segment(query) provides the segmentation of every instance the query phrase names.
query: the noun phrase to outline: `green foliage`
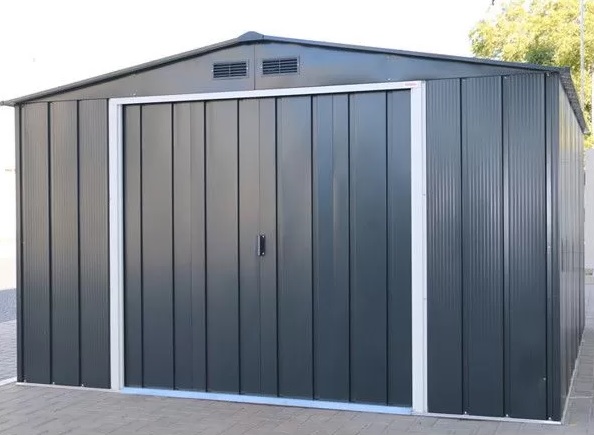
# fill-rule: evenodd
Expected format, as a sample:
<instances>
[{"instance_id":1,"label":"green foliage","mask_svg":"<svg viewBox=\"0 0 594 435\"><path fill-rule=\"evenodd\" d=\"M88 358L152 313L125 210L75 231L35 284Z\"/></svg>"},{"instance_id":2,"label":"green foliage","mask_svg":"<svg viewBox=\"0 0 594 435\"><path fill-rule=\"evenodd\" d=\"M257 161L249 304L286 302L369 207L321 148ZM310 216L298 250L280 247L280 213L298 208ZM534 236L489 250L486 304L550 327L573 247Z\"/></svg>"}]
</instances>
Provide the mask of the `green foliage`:
<instances>
[{"instance_id":1,"label":"green foliage","mask_svg":"<svg viewBox=\"0 0 594 435\"><path fill-rule=\"evenodd\" d=\"M570 67L573 80L578 92L580 87L580 0L508 0L491 9L489 16L478 23L470 34L473 53L477 56L509 61L534 63L538 64ZM585 93L583 105L588 125L591 125L591 114L592 70L594 66L594 1L585 0ZM586 139L586 147L592 147L594 143L592 136Z\"/></svg>"}]
</instances>

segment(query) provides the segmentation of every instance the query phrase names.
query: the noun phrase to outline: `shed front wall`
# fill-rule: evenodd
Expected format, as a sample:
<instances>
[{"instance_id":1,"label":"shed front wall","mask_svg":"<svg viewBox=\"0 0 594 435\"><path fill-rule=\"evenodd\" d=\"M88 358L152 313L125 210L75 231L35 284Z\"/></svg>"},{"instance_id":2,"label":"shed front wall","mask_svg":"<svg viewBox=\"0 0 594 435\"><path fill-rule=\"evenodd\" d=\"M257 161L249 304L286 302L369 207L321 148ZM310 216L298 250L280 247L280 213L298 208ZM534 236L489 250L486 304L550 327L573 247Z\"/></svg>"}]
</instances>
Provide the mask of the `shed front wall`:
<instances>
[{"instance_id":1,"label":"shed front wall","mask_svg":"<svg viewBox=\"0 0 594 435\"><path fill-rule=\"evenodd\" d=\"M547 293L546 149L545 144L548 104L544 74L429 81L427 85L428 323L428 388L429 412L560 419L557 391L566 391L571 370L570 364L559 370L555 350L547 339L547 327L554 334L558 327L546 313L556 299ZM18 379L29 382L109 387L109 329L107 99L26 104L17 109L17 168L20 187L20 220L19 290ZM552 382L561 370L560 390L556 390ZM575 334L561 332L561 339L567 344ZM581 286L575 289L579 301Z\"/></svg>"}]
</instances>

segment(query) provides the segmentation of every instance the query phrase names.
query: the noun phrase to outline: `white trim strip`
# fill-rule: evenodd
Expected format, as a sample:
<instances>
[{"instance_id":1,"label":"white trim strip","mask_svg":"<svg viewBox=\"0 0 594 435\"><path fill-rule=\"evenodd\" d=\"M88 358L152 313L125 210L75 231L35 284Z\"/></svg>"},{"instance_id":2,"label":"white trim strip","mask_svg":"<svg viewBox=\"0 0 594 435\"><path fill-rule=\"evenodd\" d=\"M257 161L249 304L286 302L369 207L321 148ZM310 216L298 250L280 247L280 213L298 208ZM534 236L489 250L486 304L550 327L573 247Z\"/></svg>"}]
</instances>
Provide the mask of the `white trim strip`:
<instances>
[{"instance_id":1,"label":"white trim strip","mask_svg":"<svg viewBox=\"0 0 594 435\"><path fill-rule=\"evenodd\" d=\"M227 394L207 392L196 392L173 390L147 389L139 388L124 388L120 391L125 394L144 395L163 397L194 399L268 405L335 410L339 410L404 415L410 415L412 411L411 408L338 402L294 399L275 397Z\"/></svg>"},{"instance_id":2,"label":"white trim strip","mask_svg":"<svg viewBox=\"0 0 594 435\"><path fill-rule=\"evenodd\" d=\"M8 385L14 383L16 383L17 379L16 377L12 377L14 378L3 379L5 380L0 380L0 387L3 386Z\"/></svg>"},{"instance_id":3,"label":"white trim strip","mask_svg":"<svg viewBox=\"0 0 594 435\"><path fill-rule=\"evenodd\" d=\"M110 100L109 105L109 217L110 285L110 352L111 388L118 391L123 385L124 351L123 326L123 207L122 148L123 139L122 134L122 106Z\"/></svg>"},{"instance_id":4,"label":"white trim strip","mask_svg":"<svg viewBox=\"0 0 594 435\"><path fill-rule=\"evenodd\" d=\"M426 192L426 112L425 85L423 84L411 90L411 253L412 275L412 366L412 408L417 413L425 413L427 409L427 309L427 215Z\"/></svg>"},{"instance_id":5,"label":"white trim strip","mask_svg":"<svg viewBox=\"0 0 594 435\"><path fill-rule=\"evenodd\" d=\"M443 418L461 420L488 421L511 423L545 424L550 425L559 425L563 424L560 421L546 420L522 419L520 418L502 417L485 416L463 415L451 414L429 413L417 413L413 412L412 415L417 416L426 417Z\"/></svg>"},{"instance_id":6,"label":"white trim strip","mask_svg":"<svg viewBox=\"0 0 594 435\"><path fill-rule=\"evenodd\" d=\"M172 95L154 96L132 97L115 98L110 100L110 103L119 105L136 104L195 101L214 100L256 98L278 97L287 96L328 94L360 92L382 91L404 89L414 89L421 86L423 82L417 81L411 81L409 82L398 82L376 83L349 85L306 87L279 89L271 89L239 91Z\"/></svg>"}]
</instances>

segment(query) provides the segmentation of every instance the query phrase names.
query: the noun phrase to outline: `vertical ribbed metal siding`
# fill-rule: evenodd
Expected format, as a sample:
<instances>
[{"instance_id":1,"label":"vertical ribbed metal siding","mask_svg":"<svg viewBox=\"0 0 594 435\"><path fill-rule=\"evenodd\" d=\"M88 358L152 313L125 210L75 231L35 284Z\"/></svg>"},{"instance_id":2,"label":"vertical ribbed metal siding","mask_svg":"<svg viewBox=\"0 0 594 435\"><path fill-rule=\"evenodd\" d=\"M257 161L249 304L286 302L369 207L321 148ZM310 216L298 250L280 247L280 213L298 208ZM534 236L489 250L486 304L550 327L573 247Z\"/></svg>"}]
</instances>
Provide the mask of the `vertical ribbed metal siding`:
<instances>
[{"instance_id":1,"label":"vertical ribbed metal siding","mask_svg":"<svg viewBox=\"0 0 594 435\"><path fill-rule=\"evenodd\" d=\"M548 382L547 413L553 420L560 420L562 411L561 388L560 334L559 285L559 239L558 235L559 211L559 198L557 186L559 178L559 91L560 81L558 75L547 74L545 94L546 100L546 148L547 160L546 164L547 178L546 188L547 192L547 314L548 321L547 330L547 378Z\"/></svg>"},{"instance_id":2,"label":"vertical ribbed metal siding","mask_svg":"<svg viewBox=\"0 0 594 435\"><path fill-rule=\"evenodd\" d=\"M428 373L428 406L430 412L463 414L462 379L462 276L461 153L460 80L445 80L427 82L427 242L428 259L427 271Z\"/></svg>"},{"instance_id":3,"label":"vertical ribbed metal siding","mask_svg":"<svg viewBox=\"0 0 594 435\"><path fill-rule=\"evenodd\" d=\"M22 164L21 151L22 147L21 136L21 108L17 106L15 109L15 161L16 213L16 302L17 322L16 326L17 340L17 382L23 382L23 360L22 356L23 346L22 299L23 298L22 285L22 192Z\"/></svg>"},{"instance_id":4,"label":"vertical ribbed metal siding","mask_svg":"<svg viewBox=\"0 0 594 435\"><path fill-rule=\"evenodd\" d=\"M79 299L78 240L79 236L78 225L78 128L77 101L57 102L50 104L50 223L51 232L50 239L51 291L51 329L52 381L59 384L72 385L80 385L79 354Z\"/></svg>"},{"instance_id":5,"label":"vertical ribbed metal siding","mask_svg":"<svg viewBox=\"0 0 594 435\"><path fill-rule=\"evenodd\" d=\"M20 138L21 208L21 232L22 248L20 269L19 299L22 327L22 344L19 357L19 378L27 382L49 383L109 387L109 326L107 194L108 173L107 162L107 101L78 103L74 101L45 104L28 104L21 107Z\"/></svg>"},{"instance_id":6,"label":"vertical ribbed metal siding","mask_svg":"<svg viewBox=\"0 0 594 435\"><path fill-rule=\"evenodd\" d=\"M501 77L462 80L462 211L463 241L462 252L463 274L462 292L463 306L463 340L464 412L476 415L502 416L504 412L503 365L503 255L502 127Z\"/></svg>"},{"instance_id":7,"label":"vertical ribbed metal siding","mask_svg":"<svg viewBox=\"0 0 594 435\"><path fill-rule=\"evenodd\" d=\"M563 88L558 87L559 113L559 141L557 169L559 174L556 194L558 198L558 244L559 248L558 268L560 332L559 343L561 377L560 382L560 405L564 406L570 385L584 325L584 283L583 244L583 182L584 178L583 161L583 136Z\"/></svg>"},{"instance_id":8,"label":"vertical ribbed metal siding","mask_svg":"<svg viewBox=\"0 0 594 435\"><path fill-rule=\"evenodd\" d=\"M429 82L427 86L428 232L428 397L430 411L533 418L558 418L551 396L554 392L552 374L555 369L553 340L547 340L554 330L548 302L552 290L547 290L547 235L545 77L543 73L516 76Z\"/></svg>"},{"instance_id":9,"label":"vertical ribbed metal siding","mask_svg":"<svg viewBox=\"0 0 594 435\"><path fill-rule=\"evenodd\" d=\"M105 387L110 384L109 373L109 291L108 205L108 169L107 136L108 132L107 117L107 101L103 100L80 101L79 106L79 210L80 288L80 332L81 384L87 387Z\"/></svg>"},{"instance_id":10,"label":"vertical ribbed metal siding","mask_svg":"<svg viewBox=\"0 0 594 435\"><path fill-rule=\"evenodd\" d=\"M49 105L44 103L25 105L21 113L22 167L22 305L23 340L22 358L23 378L24 382L51 383L51 349L50 336L51 332L50 285L50 228L49 217L50 213L49 198Z\"/></svg>"},{"instance_id":11,"label":"vertical ribbed metal siding","mask_svg":"<svg viewBox=\"0 0 594 435\"><path fill-rule=\"evenodd\" d=\"M507 167L507 189L504 193L506 205L505 263L506 309L506 375L506 413L513 417L546 419L546 186L546 174L545 170L546 156L544 105L544 75L519 75L504 78L504 163Z\"/></svg>"}]
</instances>

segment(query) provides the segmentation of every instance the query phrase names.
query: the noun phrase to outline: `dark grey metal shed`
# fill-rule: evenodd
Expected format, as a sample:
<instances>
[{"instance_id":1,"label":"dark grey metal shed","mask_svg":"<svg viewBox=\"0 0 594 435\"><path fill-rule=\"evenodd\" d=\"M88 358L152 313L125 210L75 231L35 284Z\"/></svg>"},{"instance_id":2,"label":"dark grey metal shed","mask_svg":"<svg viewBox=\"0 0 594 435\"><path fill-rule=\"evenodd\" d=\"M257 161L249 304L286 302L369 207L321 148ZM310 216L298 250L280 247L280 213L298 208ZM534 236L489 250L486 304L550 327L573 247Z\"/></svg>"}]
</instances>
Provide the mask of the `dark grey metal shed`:
<instances>
[{"instance_id":1,"label":"dark grey metal shed","mask_svg":"<svg viewBox=\"0 0 594 435\"><path fill-rule=\"evenodd\" d=\"M250 32L234 40L6 102L15 107L18 210L18 382L109 388L125 392L383 412L485 416L561 420L584 324L583 241L583 141L586 125L567 69L278 38Z\"/></svg>"}]
</instances>

